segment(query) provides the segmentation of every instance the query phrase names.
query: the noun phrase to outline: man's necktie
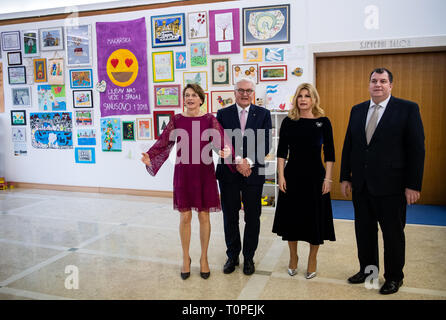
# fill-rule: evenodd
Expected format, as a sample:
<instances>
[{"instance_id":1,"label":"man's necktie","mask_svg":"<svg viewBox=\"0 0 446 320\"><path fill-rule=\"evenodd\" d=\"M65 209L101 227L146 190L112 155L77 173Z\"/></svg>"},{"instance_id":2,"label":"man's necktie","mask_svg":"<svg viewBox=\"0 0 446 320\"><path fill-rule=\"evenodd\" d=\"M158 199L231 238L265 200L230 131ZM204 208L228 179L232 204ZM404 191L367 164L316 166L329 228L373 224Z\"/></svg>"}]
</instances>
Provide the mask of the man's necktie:
<instances>
[{"instance_id":1,"label":"man's necktie","mask_svg":"<svg viewBox=\"0 0 446 320\"><path fill-rule=\"evenodd\" d=\"M246 111L244 108L241 112L240 121L240 123L242 134L244 134L246 123Z\"/></svg>"},{"instance_id":2,"label":"man's necktie","mask_svg":"<svg viewBox=\"0 0 446 320\"><path fill-rule=\"evenodd\" d=\"M366 134L367 144L369 144L372 137L376 128L378 120L379 110L381 107L380 105L376 105L372 107L374 108L374 109L370 118L368 124L366 128Z\"/></svg>"}]
</instances>

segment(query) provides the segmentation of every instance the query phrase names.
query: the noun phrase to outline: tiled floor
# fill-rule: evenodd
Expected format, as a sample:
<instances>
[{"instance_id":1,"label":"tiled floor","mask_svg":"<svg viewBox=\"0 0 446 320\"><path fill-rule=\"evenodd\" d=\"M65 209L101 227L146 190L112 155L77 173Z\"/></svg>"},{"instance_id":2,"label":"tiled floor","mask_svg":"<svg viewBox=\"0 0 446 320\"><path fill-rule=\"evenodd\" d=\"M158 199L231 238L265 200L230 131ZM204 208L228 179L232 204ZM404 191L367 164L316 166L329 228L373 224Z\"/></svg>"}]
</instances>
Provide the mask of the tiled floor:
<instances>
[{"instance_id":1,"label":"tiled floor","mask_svg":"<svg viewBox=\"0 0 446 320\"><path fill-rule=\"evenodd\" d=\"M299 256L298 275L294 277L287 276L288 254L288 245L270 231L274 215L272 211L263 211L259 247L255 256L256 272L253 276L245 276L240 268L230 275L223 274L222 267L225 261L225 247L221 212L211 214L212 231L209 252L211 277L204 281L199 275L200 246L196 213L193 218L191 248L192 265L190 278L184 282L180 277L181 249L178 231L179 214L172 210L172 199L28 189L0 191L0 299L155 299L170 300L193 299L240 299L244 300L279 299L359 299L372 300L387 299L446 300L446 227L406 225L406 260L404 285L396 295L381 296L377 289L368 289L363 285L349 285L346 280L358 270L353 221L345 220L335 220L336 242L327 242L320 248L318 258L318 276L310 281L304 278L308 252L308 243L299 243ZM381 242L380 252L382 265L383 250ZM381 270L380 286L383 282Z\"/></svg>"}]
</instances>

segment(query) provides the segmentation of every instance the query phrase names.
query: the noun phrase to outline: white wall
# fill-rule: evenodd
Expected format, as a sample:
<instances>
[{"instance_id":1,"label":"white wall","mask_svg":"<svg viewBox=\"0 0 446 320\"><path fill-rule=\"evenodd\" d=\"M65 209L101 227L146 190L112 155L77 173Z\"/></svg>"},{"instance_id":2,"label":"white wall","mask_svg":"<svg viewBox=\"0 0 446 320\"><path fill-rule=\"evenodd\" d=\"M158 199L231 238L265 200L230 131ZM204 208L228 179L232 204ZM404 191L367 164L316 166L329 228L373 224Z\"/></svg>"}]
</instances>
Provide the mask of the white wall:
<instances>
[{"instance_id":1,"label":"white wall","mask_svg":"<svg viewBox=\"0 0 446 320\"><path fill-rule=\"evenodd\" d=\"M306 48L300 54L286 60L288 67L288 81L283 83L292 94L299 83L306 81L312 81L313 73L307 69L312 66L313 57L308 54L308 47L315 43L351 41L408 37L425 37L446 35L446 24L442 15L446 10L446 1L440 0L419 1L415 0L372 1L358 0L257 0L255 6L290 3L291 7L291 43L286 45L271 45L271 47L283 47L295 50L300 47ZM122 152L102 152L100 142L100 125L99 94L95 91L95 125L97 134L96 157L96 164L75 164L74 149L66 150L50 150L36 149L31 146L29 124L27 128L28 155L23 157L14 157L10 125L10 86L8 86L6 52L2 52L5 99L5 113L0 114L0 176L5 176L7 181L82 186L140 189L168 191L172 189L173 165L173 151L171 155L172 161L166 162L155 178L146 173L144 166L139 160L141 151L146 151L154 141L122 142ZM143 11L80 18L80 24L92 24L93 45L95 42L95 21L116 21L136 19L145 16L148 36L149 94L153 106L153 87L150 56L152 51L162 51L162 49L152 49L150 35L150 16L155 15L237 7L241 8L254 6L250 0ZM59 20L0 27L0 31L24 30L63 25L64 21ZM374 4L379 10L379 29L367 29L364 25L367 15L364 8ZM30 112L38 112L37 101L37 84L32 85L33 107L27 110L28 121ZM67 89L67 112L72 111L72 96L68 84ZM266 83L261 81L257 88L256 97L264 96ZM290 74L295 67L302 67L305 73L299 78ZM231 63L242 63L243 59L241 54L230 55ZM97 82L96 51L95 45L93 49L94 63L94 82ZM175 71L175 83L182 83L182 72ZM181 51L190 51L188 47L169 47L168 50ZM134 120L137 116L118 116L123 120ZM55 53L43 53L41 57L52 58ZM223 89L211 86L207 92ZM208 66L208 77L211 72ZM74 129L73 136L77 133Z\"/></svg>"}]
</instances>

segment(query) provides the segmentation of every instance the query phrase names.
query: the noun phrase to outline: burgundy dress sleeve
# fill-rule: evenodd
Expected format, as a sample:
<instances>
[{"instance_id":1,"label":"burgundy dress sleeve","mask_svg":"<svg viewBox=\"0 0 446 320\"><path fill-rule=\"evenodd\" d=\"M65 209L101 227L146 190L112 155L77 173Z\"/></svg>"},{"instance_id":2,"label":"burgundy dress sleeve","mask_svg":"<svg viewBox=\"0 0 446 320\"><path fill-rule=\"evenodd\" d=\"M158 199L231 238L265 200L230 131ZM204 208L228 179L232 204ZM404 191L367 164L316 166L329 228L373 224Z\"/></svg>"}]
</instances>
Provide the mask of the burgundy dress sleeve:
<instances>
[{"instance_id":1,"label":"burgundy dress sleeve","mask_svg":"<svg viewBox=\"0 0 446 320\"><path fill-rule=\"evenodd\" d=\"M223 128L217 119L212 114L212 125L213 129L216 129L219 133L220 141L215 144L219 149L220 150L224 150L225 146L229 146L231 149L231 162L226 164L229 168L232 173L236 172L235 161L235 157L233 145L225 133Z\"/></svg>"},{"instance_id":2,"label":"burgundy dress sleeve","mask_svg":"<svg viewBox=\"0 0 446 320\"><path fill-rule=\"evenodd\" d=\"M175 137L169 137L175 128L175 116L171 118L171 119L166 127L157 141L146 153L149 155L151 164L150 166L145 165L147 171L150 175L155 176L163 164L168 158L172 148L175 143Z\"/></svg>"}]
</instances>

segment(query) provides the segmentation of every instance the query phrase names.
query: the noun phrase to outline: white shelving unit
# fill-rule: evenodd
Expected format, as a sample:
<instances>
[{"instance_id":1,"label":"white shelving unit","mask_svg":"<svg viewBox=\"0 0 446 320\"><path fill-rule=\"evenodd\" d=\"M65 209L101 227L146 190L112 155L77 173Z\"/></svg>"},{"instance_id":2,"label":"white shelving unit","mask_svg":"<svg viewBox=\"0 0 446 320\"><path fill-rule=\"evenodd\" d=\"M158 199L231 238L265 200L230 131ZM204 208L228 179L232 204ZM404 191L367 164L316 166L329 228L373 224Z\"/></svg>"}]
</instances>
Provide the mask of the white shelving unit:
<instances>
[{"instance_id":1,"label":"white shelving unit","mask_svg":"<svg viewBox=\"0 0 446 320\"><path fill-rule=\"evenodd\" d=\"M280 111L271 110L272 124L272 144L270 147L270 151L268 155L265 160L266 166L266 181L263 188L262 199L266 196L268 197L266 201L270 202L270 204L262 206L262 209L274 210L275 208L279 190L277 182L277 157L276 159L279 136L279 132L281 124L283 120L288 114L288 110L284 112Z\"/></svg>"}]
</instances>

